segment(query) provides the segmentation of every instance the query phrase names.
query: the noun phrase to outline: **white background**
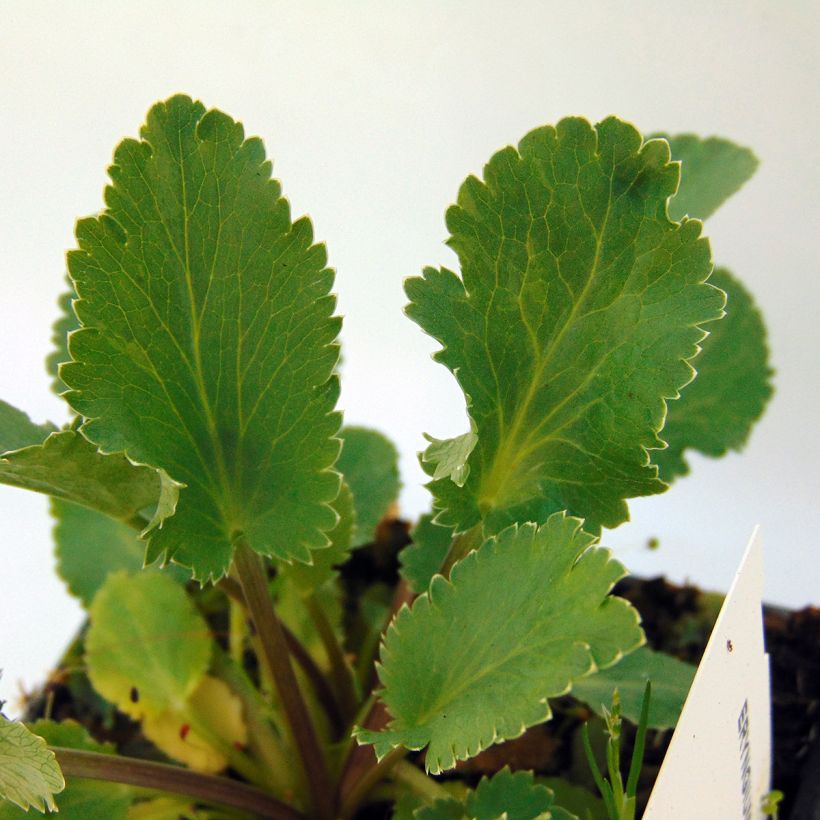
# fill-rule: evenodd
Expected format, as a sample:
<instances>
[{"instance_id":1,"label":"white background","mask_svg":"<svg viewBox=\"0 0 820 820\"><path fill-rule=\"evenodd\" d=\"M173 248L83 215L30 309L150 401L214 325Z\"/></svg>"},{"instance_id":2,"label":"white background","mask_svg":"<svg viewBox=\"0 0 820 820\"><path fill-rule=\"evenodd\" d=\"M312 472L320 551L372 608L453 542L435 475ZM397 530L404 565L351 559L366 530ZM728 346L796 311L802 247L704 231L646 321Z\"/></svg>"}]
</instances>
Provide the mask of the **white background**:
<instances>
[{"instance_id":1,"label":"white background","mask_svg":"<svg viewBox=\"0 0 820 820\"><path fill-rule=\"evenodd\" d=\"M818 366L818 118L818 8L810 2L445 2L130 2L18 2L0 2L0 273L3 301L0 323L0 395L38 420L66 421L66 410L50 392L43 367L75 218L99 210L106 168L117 140L136 133L151 103L183 90L245 122L247 132L262 136L297 215L308 211L338 273L339 308L345 317L342 406L348 422L377 426L400 445L404 480L403 513L415 517L428 503L415 457L425 431L441 437L466 430L463 401L450 374L428 358L436 345L403 316L402 280L427 264L452 264L442 215L468 172L479 172L491 153L535 127L574 113L596 120L615 112L647 132L658 130L723 135L754 147L762 162L758 175L706 225L716 259L736 272L757 296L770 326L777 394L744 454L715 462L692 456L693 473L664 496L632 502L633 522L604 538L636 573L690 578L708 587L726 589L754 523L764 526L768 599L796 606L820 602ZM53 572L46 499L2 486L0 505L3 570L0 588L0 698L16 699L18 681L30 686L43 677L82 617ZM643 547L649 535L659 535L662 549L653 553Z\"/></svg>"}]
</instances>

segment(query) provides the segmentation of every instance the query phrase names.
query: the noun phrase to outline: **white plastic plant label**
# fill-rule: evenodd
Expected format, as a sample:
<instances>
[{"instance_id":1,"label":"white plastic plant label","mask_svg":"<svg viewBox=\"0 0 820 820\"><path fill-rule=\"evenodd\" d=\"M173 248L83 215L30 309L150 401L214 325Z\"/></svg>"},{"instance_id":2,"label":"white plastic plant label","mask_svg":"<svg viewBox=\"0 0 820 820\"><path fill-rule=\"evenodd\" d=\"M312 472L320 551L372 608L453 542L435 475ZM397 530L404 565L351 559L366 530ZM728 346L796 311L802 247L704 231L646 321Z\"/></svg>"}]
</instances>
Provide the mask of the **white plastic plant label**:
<instances>
[{"instance_id":1,"label":"white plastic plant label","mask_svg":"<svg viewBox=\"0 0 820 820\"><path fill-rule=\"evenodd\" d=\"M760 540L755 530L721 610L697 672L644 815L644 820L665 820L694 817L710 820L759 820L764 817L760 804L769 790L771 763L769 665L763 642L762 603L763 566Z\"/></svg>"}]
</instances>

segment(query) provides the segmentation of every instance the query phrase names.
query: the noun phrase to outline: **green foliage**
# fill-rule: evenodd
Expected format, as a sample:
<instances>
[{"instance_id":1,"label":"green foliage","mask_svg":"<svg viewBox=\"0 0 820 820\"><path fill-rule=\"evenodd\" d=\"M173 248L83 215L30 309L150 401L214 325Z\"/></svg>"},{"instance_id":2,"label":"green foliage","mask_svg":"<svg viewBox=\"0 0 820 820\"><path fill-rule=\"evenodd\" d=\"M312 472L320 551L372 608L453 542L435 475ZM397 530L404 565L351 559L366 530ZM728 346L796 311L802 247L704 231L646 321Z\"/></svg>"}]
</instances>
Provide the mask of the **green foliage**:
<instances>
[{"instance_id":1,"label":"green foliage","mask_svg":"<svg viewBox=\"0 0 820 820\"><path fill-rule=\"evenodd\" d=\"M740 450L747 441L753 425L762 414L773 392L765 325L750 293L725 269L717 268L709 280L727 293L726 317L719 322L707 325L710 333L702 344L702 351L695 361L698 377L683 390L680 399L669 403L667 419L662 434L669 446L664 450L653 451L652 460L658 467L661 478L668 482L689 471L683 456L684 450L690 448L715 458L724 455L730 450Z\"/></svg>"},{"instance_id":2,"label":"green foliage","mask_svg":"<svg viewBox=\"0 0 820 820\"><path fill-rule=\"evenodd\" d=\"M355 525L355 513L353 496L346 482L341 487L339 495L333 503L333 508L337 514L337 525L327 534L330 542L328 547L311 551L311 564L296 563L289 565L282 565L280 570L284 576L290 579L304 592L309 592L320 587L337 576L335 567L345 562L350 549Z\"/></svg>"},{"instance_id":3,"label":"green foliage","mask_svg":"<svg viewBox=\"0 0 820 820\"><path fill-rule=\"evenodd\" d=\"M491 778L483 777L475 790L468 793L463 801L452 799L443 799L436 801L430 806L418 809L413 814L419 820L491 820L502 818L509 820L534 820L539 817L548 820L572 820L575 816L553 804L554 794L543 785L535 782L532 773L521 771L513 773L506 766Z\"/></svg>"},{"instance_id":4,"label":"green foliage","mask_svg":"<svg viewBox=\"0 0 820 820\"><path fill-rule=\"evenodd\" d=\"M0 797L26 811L32 807L44 813L46 809L56 810L54 795L62 791L66 785L54 755L47 747L44 739L31 731L21 723L9 720L0 713Z\"/></svg>"},{"instance_id":5,"label":"green foliage","mask_svg":"<svg viewBox=\"0 0 820 820\"><path fill-rule=\"evenodd\" d=\"M184 712L188 698L193 694L207 672L212 650L212 640L206 624L180 586L167 577L157 573L130 574L122 572L110 576L97 593L90 608L91 625L86 638L86 660L89 678L97 691L123 711L135 717L146 715L156 717L169 710Z\"/></svg>"},{"instance_id":6,"label":"green foliage","mask_svg":"<svg viewBox=\"0 0 820 820\"><path fill-rule=\"evenodd\" d=\"M413 591L417 593L425 591L433 577L441 568L451 543L453 534L452 529L433 523L433 515L423 515L412 533L413 543L404 549L400 554L402 576L408 583Z\"/></svg>"},{"instance_id":7,"label":"green foliage","mask_svg":"<svg viewBox=\"0 0 820 820\"><path fill-rule=\"evenodd\" d=\"M58 572L66 583L72 595L80 599L85 607L89 607L95 594L111 573L122 570L134 573L143 567L144 544L137 538L134 529L123 523L81 506L55 498L50 505L55 522L54 534L58 567Z\"/></svg>"},{"instance_id":8,"label":"green foliage","mask_svg":"<svg viewBox=\"0 0 820 820\"><path fill-rule=\"evenodd\" d=\"M377 525L394 512L399 490L398 453L381 433L358 427L338 428L338 333L332 272L306 218L294 221L259 141L226 115L179 95L153 106L138 139L125 139L116 150L101 214L80 221L47 367L54 388L79 415L61 432L0 401L0 482L51 495L60 574L89 610L90 623L60 665L75 700L86 703L93 725L117 730L122 712L140 723L133 750L147 741L182 767L116 760L78 724L42 722L28 728L0 717L0 817L18 818L26 807L51 808L64 779L46 743L79 751L58 753L72 781L55 802L69 820L134 820L138 818L355 817L388 795L399 819L633 818L646 728L673 726L692 680L692 667L645 648L637 611L610 592L625 569L597 544L597 530L626 520L628 499L662 491L685 467L686 448L714 455L742 446L771 394L765 327L750 295L722 268L714 273L700 221L743 183L757 164L751 152L715 138L673 137L646 140L614 116L594 126L575 117L535 130L491 158L481 179L468 177L446 219L461 272L430 268L407 282L408 315L442 344L436 358L453 372L466 397L470 432L430 443L420 458L434 496L433 514L421 517L398 561L405 584L396 584L396 547L403 529ZM583 734L602 801L564 780L541 783L529 772L504 770L470 788L464 778L436 781L401 756L425 748L425 766L434 775L551 717L549 698L570 693L603 714L608 734L605 779ZM625 786L619 759L622 714L639 723L634 754ZM357 722L356 739L373 745L382 764L368 768L349 734ZM132 786L74 778L75 773L128 779Z\"/></svg>"},{"instance_id":9,"label":"green foliage","mask_svg":"<svg viewBox=\"0 0 820 820\"><path fill-rule=\"evenodd\" d=\"M134 790L121 784L73 777L56 799L60 820L126 820L130 805L136 796ZM29 727L31 731L45 740L49 745L104 754L115 754L113 744L102 744L95 741L83 726L71 719L60 723L41 719ZM18 820L29 815L8 803L0 803L0 820Z\"/></svg>"},{"instance_id":10,"label":"green foliage","mask_svg":"<svg viewBox=\"0 0 820 820\"><path fill-rule=\"evenodd\" d=\"M647 681L652 682L652 695L647 726L658 729L675 727L694 677L695 667L666 654L642 647L612 666L575 682L572 691L573 696L585 702L600 715L604 714L607 706L612 703L614 689L619 693L621 714L636 724L639 720Z\"/></svg>"},{"instance_id":11,"label":"green foliage","mask_svg":"<svg viewBox=\"0 0 820 820\"><path fill-rule=\"evenodd\" d=\"M54 497L51 503L52 515L55 520L54 534L58 573L66 583L71 594L78 598L87 609L95 594L110 574L120 571L136 572L144 567L145 544L132 527L88 508ZM180 567L169 565L164 570L179 582L184 582L188 573Z\"/></svg>"},{"instance_id":12,"label":"green foliage","mask_svg":"<svg viewBox=\"0 0 820 820\"><path fill-rule=\"evenodd\" d=\"M483 519L488 534L516 521L543 521L550 513L564 509L585 518L590 531L619 524L628 518L624 499L664 491L646 450L663 446L658 436L669 400L692 378L691 360L705 334L698 326L719 317L725 297L705 282L711 270L710 250L697 221L669 222L665 202L678 186L678 167L670 163L668 146L660 139L643 143L636 129L612 117L593 127L583 120L570 118L528 134L517 147L499 151L485 168L483 181L470 176L447 214L450 242L459 257L463 274L429 268L406 284L409 316L444 346L434 357L452 370L468 399L468 411L478 439L461 473L463 486L444 476L431 482L440 523L465 531Z\"/></svg>"},{"instance_id":13,"label":"green foliage","mask_svg":"<svg viewBox=\"0 0 820 820\"><path fill-rule=\"evenodd\" d=\"M46 494L93 509L113 518L139 525L146 534L161 526L167 517L174 513L180 486L161 470L135 465L121 454L104 455L80 433L73 429L50 434L44 442L5 453L0 458L0 482Z\"/></svg>"},{"instance_id":14,"label":"green foliage","mask_svg":"<svg viewBox=\"0 0 820 820\"><path fill-rule=\"evenodd\" d=\"M651 703L651 682L646 682L644 690L630 767L626 785L623 781L620 765L620 745L622 726L621 706L618 689L612 694L612 710L604 710L607 739L606 748L606 766L607 776L602 775L590 743L588 724L583 725L582 736L585 753L596 784L601 794L609 820L635 820L637 808L637 791L638 779L643 761L648 720Z\"/></svg>"},{"instance_id":15,"label":"green foliage","mask_svg":"<svg viewBox=\"0 0 820 820\"><path fill-rule=\"evenodd\" d=\"M69 289L60 296L58 302L59 314L53 325L52 336L53 349L46 360L46 370L52 378L52 390L58 394L64 393L68 388L59 375L59 366L71 359L68 353L68 334L81 326L72 305L73 301L76 297L69 279L68 283Z\"/></svg>"},{"instance_id":16,"label":"green foliage","mask_svg":"<svg viewBox=\"0 0 820 820\"><path fill-rule=\"evenodd\" d=\"M49 423L38 425L32 422L28 416L23 412L5 402L0 399L0 453L5 454L10 451L41 444L56 428Z\"/></svg>"},{"instance_id":17,"label":"green foliage","mask_svg":"<svg viewBox=\"0 0 820 820\"><path fill-rule=\"evenodd\" d=\"M393 444L386 437L374 430L347 425L341 432L343 447L337 466L350 487L355 502L356 524L352 545L357 546L372 541L376 527L398 496L400 485L398 469L398 454Z\"/></svg>"},{"instance_id":18,"label":"green foliage","mask_svg":"<svg viewBox=\"0 0 820 820\"><path fill-rule=\"evenodd\" d=\"M324 546L337 518L330 505L338 494L339 476L332 469L338 455L336 402L339 318L333 317L332 272L327 268L325 248L315 244L308 219L292 220L259 139L245 139L242 125L181 95L152 107L139 140L126 139L116 148L103 214L77 223L78 249L68 254L69 272L78 297L74 305L82 326L69 337L70 362L60 368L71 406L85 417L82 432L105 451L124 451L136 461L158 467L185 485L176 514L152 535L152 554L172 557L189 566L200 580L217 579L227 573L236 540L244 537L255 551L287 560L310 560L310 550Z\"/></svg>"},{"instance_id":19,"label":"green foliage","mask_svg":"<svg viewBox=\"0 0 820 820\"><path fill-rule=\"evenodd\" d=\"M681 183L676 194L669 203L669 214L672 219L679 220L686 216L703 220L712 215L722 203L741 188L753 175L759 163L752 151L719 137L701 138L692 134L683 134L675 136L658 134L654 137L666 139L670 145L673 159L682 163Z\"/></svg>"},{"instance_id":20,"label":"green foliage","mask_svg":"<svg viewBox=\"0 0 820 820\"><path fill-rule=\"evenodd\" d=\"M359 742L373 743L379 758L398 745L415 750L427 746L426 767L433 774L449 768L496 742L519 736L525 728L549 719L551 712L546 699L569 691L573 680L610 665L643 642L637 614L625 601L607 595L625 569L603 549L591 548L596 539L582 530L580 521L558 513L538 529L533 523L509 528L455 565L448 581L437 575L426 593L400 612L385 635L379 672L383 700L393 718L386 732L358 731Z\"/></svg>"}]
</instances>

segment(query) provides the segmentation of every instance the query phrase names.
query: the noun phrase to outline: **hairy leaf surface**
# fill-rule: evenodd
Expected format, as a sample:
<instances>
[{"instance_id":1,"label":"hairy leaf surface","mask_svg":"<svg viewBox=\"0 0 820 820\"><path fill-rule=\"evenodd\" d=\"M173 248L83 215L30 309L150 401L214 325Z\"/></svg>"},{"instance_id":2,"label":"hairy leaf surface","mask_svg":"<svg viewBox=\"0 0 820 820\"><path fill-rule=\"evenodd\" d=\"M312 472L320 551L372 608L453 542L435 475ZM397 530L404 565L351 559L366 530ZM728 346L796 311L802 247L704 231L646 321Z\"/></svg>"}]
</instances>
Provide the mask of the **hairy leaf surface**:
<instances>
[{"instance_id":1,"label":"hairy leaf surface","mask_svg":"<svg viewBox=\"0 0 820 820\"><path fill-rule=\"evenodd\" d=\"M500 150L485 167L484 180L468 177L447 217L451 245L460 257L461 277L446 269L425 269L423 277L407 280L408 315L444 346L434 357L452 370L464 392L477 441L460 473L464 485L444 476L431 482L440 523L465 531L483 519L486 534L517 520L545 520L550 513L563 509L585 518L590 531L617 525L628 518L625 499L664 491L646 450L658 447L667 404L694 375L689 363L705 334L698 325L720 317L724 294L704 282L711 271L710 250L697 221L670 222L665 203L677 188L679 168L670 162L668 145L660 140L645 142L633 127L612 117L594 126L574 118L529 133L516 148Z\"/></svg>"},{"instance_id":2,"label":"hairy leaf surface","mask_svg":"<svg viewBox=\"0 0 820 820\"><path fill-rule=\"evenodd\" d=\"M713 214L722 203L741 188L755 172L759 163L751 150L719 137L701 138L693 134L684 134L673 136L659 134L654 136L668 140L670 145L673 159L682 163L680 187L668 206L670 217L677 220L687 216L703 220Z\"/></svg>"},{"instance_id":3,"label":"hairy leaf surface","mask_svg":"<svg viewBox=\"0 0 820 820\"><path fill-rule=\"evenodd\" d=\"M695 667L664 653L641 647L612 666L575 682L573 686L572 695L588 704L593 710L602 715L605 709L611 709L613 692L616 687L619 691L622 714L636 725L640 717L646 682L650 680L652 685L648 725L652 728L673 728L676 724L694 678Z\"/></svg>"},{"instance_id":4,"label":"hairy leaf surface","mask_svg":"<svg viewBox=\"0 0 820 820\"><path fill-rule=\"evenodd\" d=\"M343 475L352 492L356 511L356 526L353 538L353 546L359 546L372 540L377 526L393 502L397 499L400 487L398 467L398 454L393 443L379 432L366 428L351 426L342 429L343 446L337 467Z\"/></svg>"},{"instance_id":5,"label":"hairy leaf surface","mask_svg":"<svg viewBox=\"0 0 820 820\"><path fill-rule=\"evenodd\" d=\"M56 799L60 820L126 820L130 804L136 797L134 790L124 784L72 777ZM112 744L103 744L96 742L82 725L72 720L67 720L59 723L48 720L40 720L30 725L31 731L44 739L49 745L113 755L115 750ZM19 820L32 815L8 803L0 803L0 820Z\"/></svg>"},{"instance_id":6,"label":"hairy leaf surface","mask_svg":"<svg viewBox=\"0 0 820 820\"><path fill-rule=\"evenodd\" d=\"M138 719L144 716L157 718L167 711L184 712L188 700L203 679L211 658L212 641L207 625L181 586L160 573L131 573L121 572L110 576L94 598L90 610L91 623L85 642L89 679L98 693L113 703L122 711Z\"/></svg>"},{"instance_id":7,"label":"hairy leaf surface","mask_svg":"<svg viewBox=\"0 0 820 820\"><path fill-rule=\"evenodd\" d=\"M385 732L358 731L359 742L373 743L379 758L398 745L415 750L428 746L425 765L434 774L474 755L493 743L518 736L528 727L549 719L551 713L546 699L567 692L574 680L610 665L644 641L637 613L626 601L607 595L616 581L624 575L624 569L605 549L591 548L597 539L582 530L580 520L557 513L538 529L534 524L510 527L454 565L449 582L439 575L433 579L429 591L418 598L412 608L402 609L387 632L380 655L379 677L383 686L382 697L393 719Z\"/></svg>"},{"instance_id":8,"label":"hairy leaf surface","mask_svg":"<svg viewBox=\"0 0 820 820\"><path fill-rule=\"evenodd\" d=\"M412 543L403 549L399 554L401 565L401 575L407 581L414 592L420 593L426 590L434 574L439 571L447 555L453 536L453 529L433 523L433 515L423 515L412 532Z\"/></svg>"},{"instance_id":9,"label":"hairy leaf surface","mask_svg":"<svg viewBox=\"0 0 820 820\"><path fill-rule=\"evenodd\" d=\"M669 401L667 419L661 435L668 444L668 449L653 451L652 460L659 468L660 477L668 482L690 470L682 454L688 447L711 457L722 456L730 450L740 450L745 445L754 424L760 417L773 393L766 329L761 315L751 295L726 269L717 268L709 281L727 293L726 317L719 322L707 324L709 335L702 344L702 351L694 362L698 374L696 379L682 390L680 399Z\"/></svg>"},{"instance_id":10,"label":"hairy leaf surface","mask_svg":"<svg viewBox=\"0 0 820 820\"><path fill-rule=\"evenodd\" d=\"M311 549L324 546L337 518L330 505L338 493L340 476L332 469L339 453L336 367L340 320L334 316L333 274L306 218L293 222L260 140L245 139L243 127L224 114L179 95L152 108L138 140L126 139L116 149L102 215L77 223L78 249L68 254L69 272L78 297L74 307L83 326L69 337L70 362L60 369L70 405L86 418L82 432L108 452L125 451L133 460L159 467L186 486L175 516L152 536L152 554L164 554L190 566L201 581L226 574L237 538L245 537L255 551L287 560L309 560Z\"/></svg>"},{"instance_id":11,"label":"hairy leaf surface","mask_svg":"<svg viewBox=\"0 0 820 820\"><path fill-rule=\"evenodd\" d=\"M64 790L65 782L54 755L47 747L46 741L19 722L9 720L0 713L0 800L7 800L27 812L31 806L43 813L47 809L56 811L54 795Z\"/></svg>"},{"instance_id":12,"label":"hairy leaf surface","mask_svg":"<svg viewBox=\"0 0 820 820\"><path fill-rule=\"evenodd\" d=\"M135 523L145 517L145 535L160 526L174 513L180 486L161 470L134 464L122 454L104 455L80 433L72 429L50 434L42 443L3 453L0 457L0 482L14 486L43 493L93 509L113 518Z\"/></svg>"},{"instance_id":13,"label":"hairy leaf surface","mask_svg":"<svg viewBox=\"0 0 820 820\"><path fill-rule=\"evenodd\" d=\"M453 799L439 800L429 806L416 810L414 816L420 820L460 820L465 817L471 820L534 820L539 817L548 820L572 820L573 815L555 805L552 791L535 781L532 773L528 771L511 772L507 766L490 778L484 776L474 791L469 791L463 801Z\"/></svg>"}]
</instances>

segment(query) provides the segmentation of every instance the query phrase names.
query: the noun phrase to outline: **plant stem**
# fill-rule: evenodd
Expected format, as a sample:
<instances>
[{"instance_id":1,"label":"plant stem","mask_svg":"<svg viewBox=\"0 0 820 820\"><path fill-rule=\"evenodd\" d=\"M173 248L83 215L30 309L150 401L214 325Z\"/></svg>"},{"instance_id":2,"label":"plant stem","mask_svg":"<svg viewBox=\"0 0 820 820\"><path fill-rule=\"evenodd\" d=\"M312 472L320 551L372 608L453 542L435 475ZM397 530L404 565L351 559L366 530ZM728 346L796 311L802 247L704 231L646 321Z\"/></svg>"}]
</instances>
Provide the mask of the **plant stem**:
<instances>
[{"instance_id":1,"label":"plant stem","mask_svg":"<svg viewBox=\"0 0 820 820\"><path fill-rule=\"evenodd\" d=\"M57 747L51 747L65 776L103 780L190 796L206 802L212 802L248 811L260 817L278 820L303 820L303 816L291 807L257 788L225 778L202 774L181 767L133 758Z\"/></svg>"},{"instance_id":2,"label":"plant stem","mask_svg":"<svg viewBox=\"0 0 820 820\"><path fill-rule=\"evenodd\" d=\"M333 691L325 678L324 674L305 647L287 626L280 621L292 658L302 669L314 690L317 700L326 713L334 732L339 736L344 730L345 724ZM229 576L219 582L220 587L230 599L246 605L241 586ZM256 650L261 650L261 643L257 638L253 638L252 642ZM266 677L271 677L266 666L261 670ZM262 655L261 651L257 651L257 655Z\"/></svg>"},{"instance_id":3,"label":"plant stem","mask_svg":"<svg viewBox=\"0 0 820 820\"><path fill-rule=\"evenodd\" d=\"M246 617L244 607L231 598L228 598L229 618L229 650L230 656L236 663L240 664L243 662L244 646L246 635Z\"/></svg>"},{"instance_id":4,"label":"plant stem","mask_svg":"<svg viewBox=\"0 0 820 820\"><path fill-rule=\"evenodd\" d=\"M304 598L306 607L324 647L331 665L331 674L336 691L344 722L348 721L355 714L358 704L358 700L352 673L336 634L315 594L311 593Z\"/></svg>"},{"instance_id":5,"label":"plant stem","mask_svg":"<svg viewBox=\"0 0 820 820\"><path fill-rule=\"evenodd\" d=\"M237 544L234 561L236 570L252 620L261 643L264 662L270 672L298 752L310 791L310 798L319 817L328 818L333 817L333 798L326 761L292 667L288 644L283 628L273 608L262 558L243 539Z\"/></svg>"},{"instance_id":6,"label":"plant stem","mask_svg":"<svg viewBox=\"0 0 820 820\"><path fill-rule=\"evenodd\" d=\"M374 765L368 769L354 785L348 794L343 800L339 814L340 820L346 820L354 814L373 788L383 779L393 766L403 758L407 753L401 746L393 749Z\"/></svg>"},{"instance_id":7,"label":"plant stem","mask_svg":"<svg viewBox=\"0 0 820 820\"><path fill-rule=\"evenodd\" d=\"M248 678L243 668L234 662L222 650L216 654L214 674L226 683L242 702L243 712L248 728L251 749L261 762L266 773L266 783L278 796L291 797L296 789L286 752L280 738L274 731L267 717L270 707L263 699Z\"/></svg>"},{"instance_id":8,"label":"plant stem","mask_svg":"<svg viewBox=\"0 0 820 820\"><path fill-rule=\"evenodd\" d=\"M432 802L438 799L447 799L452 795L439 783L408 761L399 759L394 765L392 775L394 780L408 786L414 793Z\"/></svg>"},{"instance_id":9,"label":"plant stem","mask_svg":"<svg viewBox=\"0 0 820 820\"><path fill-rule=\"evenodd\" d=\"M472 551L480 546L483 540L483 524L480 522L466 532L455 535L453 539L440 571L443 576L449 578L450 571L455 563L463 558Z\"/></svg>"}]
</instances>

